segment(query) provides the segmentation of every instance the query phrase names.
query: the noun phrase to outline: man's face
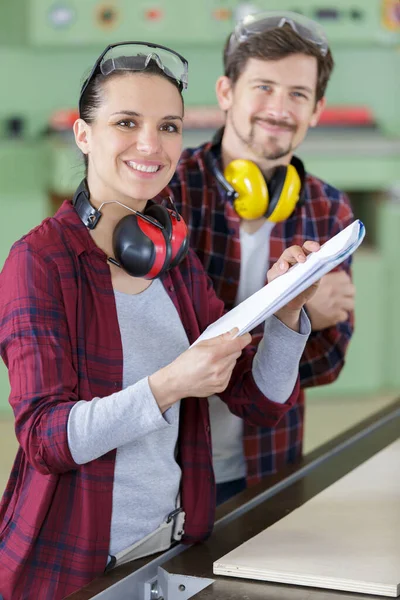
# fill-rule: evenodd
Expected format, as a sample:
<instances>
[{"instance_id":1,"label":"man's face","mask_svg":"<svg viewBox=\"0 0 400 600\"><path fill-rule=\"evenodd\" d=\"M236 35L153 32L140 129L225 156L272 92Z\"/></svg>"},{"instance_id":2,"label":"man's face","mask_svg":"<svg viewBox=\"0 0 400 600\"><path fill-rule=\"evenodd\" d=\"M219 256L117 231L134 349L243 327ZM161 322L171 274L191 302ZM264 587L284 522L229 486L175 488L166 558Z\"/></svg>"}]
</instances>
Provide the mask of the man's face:
<instances>
[{"instance_id":1,"label":"man's face","mask_svg":"<svg viewBox=\"0 0 400 600\"><path fill-rule=\"evenodd\" d=\"M235 151L241 150L244 158L252 159L256 162L262 160L277 160L292 154L294 150L303 140L310 126L316 126L324 105L324 99L316 104L317 62L314 57L301 54L295 54L276 61L251 58L233 88L229 79L224 77L217 82L217 93L220 106L227 113L226 130L235 147Z\"/></svg>"}]
</instances>

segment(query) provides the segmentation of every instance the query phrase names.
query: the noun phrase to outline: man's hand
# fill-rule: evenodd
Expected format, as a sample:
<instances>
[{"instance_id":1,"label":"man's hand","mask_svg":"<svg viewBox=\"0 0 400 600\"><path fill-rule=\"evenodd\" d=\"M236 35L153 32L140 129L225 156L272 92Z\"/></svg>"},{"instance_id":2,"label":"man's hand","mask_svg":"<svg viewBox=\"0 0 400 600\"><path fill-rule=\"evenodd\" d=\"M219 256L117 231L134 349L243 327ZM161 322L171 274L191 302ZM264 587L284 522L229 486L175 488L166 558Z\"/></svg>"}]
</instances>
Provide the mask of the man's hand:
<instances>
[{"instance_id":1,"label":"man's hand","mask_svg":"<svg viewBox=\"0 0 400 600\"><path fill-rule=\"evenodd\" d=\"M355 300L355 287L350 277L345 271L341 270L333 273L329 273L322 278L318 289L312 298L308 300L306 306L311 322L312 330L317 331L336 325L340 322L346 321L349 316L349 312L354 310Z\"/></svg>"},{"instance_id":2,"label":"man's hand","mask_svg":"<svg viewBox=\"0 0 400 600\"><path fill-rule=\"evenodd\" d=\"M310 241L306 241L302 247L295 245L286 249L278 260L267 273L267 280L270 282L277 277L287 272L290 267L297 263L305 262L308 254L318 251L320 247L319 242ZM275 316L281 320L285 325L294 330L299 331L299 322L300 312L305 303L308 303L318 288L318 282L308 288L276 313Z\"/></svg>"}]
</instances>

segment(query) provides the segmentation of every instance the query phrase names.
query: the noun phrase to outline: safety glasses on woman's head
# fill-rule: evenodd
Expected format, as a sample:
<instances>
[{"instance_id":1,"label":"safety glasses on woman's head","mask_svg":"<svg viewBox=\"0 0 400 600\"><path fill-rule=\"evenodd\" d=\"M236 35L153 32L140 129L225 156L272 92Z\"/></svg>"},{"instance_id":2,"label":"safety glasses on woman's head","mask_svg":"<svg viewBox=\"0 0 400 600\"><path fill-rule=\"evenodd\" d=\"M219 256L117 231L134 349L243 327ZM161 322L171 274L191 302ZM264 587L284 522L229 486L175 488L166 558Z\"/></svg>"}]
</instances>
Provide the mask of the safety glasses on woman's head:
<instances>
[{"instance_id":1,"label":"safety glasses on woman's head","mask_svg":"<svg viewBox=\"0 0 400 600\"><path fill-rule=\"evenodd\" d=\"M109 45L98 58L92 70L83 85L80 93L79 104L79 110L81 114L81 102L88 85L97 74L101 73L106 76L115 71L145 71L152 61L169 77L177 82L181 90L187 88L188 80L188 62L182 55L166 47L148 42L123 42Z\"/></svg>"},{"instance_id":2,"label":"safety glasses on woman's head","mask_svg":"<svg viewBox=\"0 0 400 600\"><path fill-rule=\"evenodd\" d=\"M295 12L285 11L269 11L249 15L237 24L230 38L227 53L229 55L233 53L240 44L254 35L260 34L270 30L288 25L301 37L305 40L314 43L320 50L322 56L326 56L328 49L328 41L324 29L316 22Z\"/></svg>"}]
</instances>

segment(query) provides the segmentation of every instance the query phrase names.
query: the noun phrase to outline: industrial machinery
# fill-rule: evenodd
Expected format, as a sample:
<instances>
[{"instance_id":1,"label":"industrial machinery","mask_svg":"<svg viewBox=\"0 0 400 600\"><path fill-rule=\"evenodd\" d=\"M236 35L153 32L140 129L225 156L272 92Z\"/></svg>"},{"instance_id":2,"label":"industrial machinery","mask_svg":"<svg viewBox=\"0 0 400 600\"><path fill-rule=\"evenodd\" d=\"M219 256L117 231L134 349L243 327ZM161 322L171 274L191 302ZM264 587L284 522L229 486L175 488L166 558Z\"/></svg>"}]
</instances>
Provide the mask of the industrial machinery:
<instances>
[{"instance_id":1,"label":"industrial machinery","mask_svg":"<svg viewBox=\"0 0 400 600\"><path fill-rule=\"evenodd\" d=\"M272 477L245 491L219 508L219 516L212 536L204 543L187 548L179 545L162 554L138 560L118 568L97 579L81 590L69 596L68 600L186 600L190 598L201 600L319 600L361 600L373 597L361 594L262 582L245 579L228 578L213 574L213 563L230 551L284 517L383 449L397 439L400 420L400 401L396 401L372 420L367 420L322 447L297 466L290 469L278 476ZM293 539L296 548L301 552L301 540Z\"/></svg>"}]
</instances>

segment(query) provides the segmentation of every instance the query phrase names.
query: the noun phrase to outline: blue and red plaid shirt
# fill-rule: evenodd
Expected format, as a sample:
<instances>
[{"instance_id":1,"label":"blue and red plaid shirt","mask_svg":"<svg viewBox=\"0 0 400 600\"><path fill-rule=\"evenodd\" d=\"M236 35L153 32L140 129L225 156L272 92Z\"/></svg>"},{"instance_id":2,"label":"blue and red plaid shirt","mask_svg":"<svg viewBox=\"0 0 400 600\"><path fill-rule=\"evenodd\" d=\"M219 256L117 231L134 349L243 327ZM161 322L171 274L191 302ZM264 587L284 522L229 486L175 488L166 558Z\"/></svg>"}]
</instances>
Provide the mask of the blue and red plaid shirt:
<instances>
[{"instance_id":1,"label":"blue and red plaid shirt","mask_svg":"<svg viewBox=\"0 0 400 600\"><path fill-rule=\"evenodd\" d=\"M0 353L9 371L11 389L10 402L14 410L16 434L20 445L8 484L0 505L0 593L4 600L60 600L104 572L109 549L115 450L84 465L77 465L71 456L67 436L67 423L70 410L78 400L105 397L122 388L123 361L121 340L110 273L106 256L95 244L70 203L66 201L57 213L15 244L0 276ZM190 543L204 539L212 530L215 508L215 487L212 466L210 431L207 399L189 398L181 402L178 458L182 471L181 498L186 517L184 542ZM218 299L196 255L191 251L183 263L163 276L162 281L179 314L190 342L194 342L202 331L223 313L223 303ZM234 370L229 386L222 396L234 413L254 423L273 426L299 398L299 381L285 406L271 402L258 389L253 379L251 369L254 350L250 348L243 352Z\"/></svg>"},{"instance_id":2,"label":"blue and red plaid shirt","mask_svg":"<svg viewBox=\"0 0 400 600\"><path fill-rule=\"evenodd\" d=\"M240 277L240 220L227 196L226 192L216 179L208 165L206 155L212 146L221 170L220 145L218 149L219 132L213 141L194 149L188 149L183 152L178 168L167 190L173 198L189 227L191 246L196 252L213 282L216 293L224 302L227 309L231 309L236 299ZM275 225L270 238L270 265L276 262L286 248L294 244L302 245L305 240L316 240L322 244L352 222L354 218L348 198L338 190L310 174L306 174L302 198L291 217ZM300 400L284 417L275 429L244 424L244 451L246 459L248 486L257 483L263 476L274 473L288 463L292 463L300 458L302 451L304 408L304 393L302 392ZM343 367L345 354L353 329L353 313L349 320L319 332L312 332L301 361L300 370L301 387L306 387L326 384L335 381ZM350 259L338 268L350 273ZM261 339L261 334L252 332L255 344Z\"/></svg>"}]
</instances>

